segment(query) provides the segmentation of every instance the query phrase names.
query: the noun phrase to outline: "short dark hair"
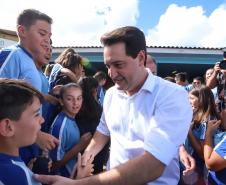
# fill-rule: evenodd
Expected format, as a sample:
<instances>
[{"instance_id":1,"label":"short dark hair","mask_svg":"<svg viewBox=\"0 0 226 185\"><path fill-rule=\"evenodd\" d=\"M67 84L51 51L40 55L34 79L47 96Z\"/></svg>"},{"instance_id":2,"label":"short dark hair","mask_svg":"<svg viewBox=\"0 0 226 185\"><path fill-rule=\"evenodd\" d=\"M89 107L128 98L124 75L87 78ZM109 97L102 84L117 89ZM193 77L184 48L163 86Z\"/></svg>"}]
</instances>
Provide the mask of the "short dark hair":
<instances>
[{"instance_id":1,"label":"short dark hair","mask_svg":"<svg viewBox=\"0 0 226 185\"><path fill-rule=\"evenodd\" d=\"M193 80L193 81L196 80L200 81L203 85L204 81L203 77L197 76L198 77L194 77Z\"/></svg>"},{"instance_id":2,"label":"short dark hair","mask_svg":"<svg viewBox=\"0 0 226 185\"><path fill-rule=\"evenodd\" d=\"M139 52L142 50L145 52L145 65L146 63L146 57L147 53L146 48L146 42L144 33L139 29L136 27L131 26L127 26L125 27L121 27L114 30L110 32L104 34L101 38L101 42L104 46L108 46L113 44L121 42L125 43L126 54L129 56L133 57L131 58L136 58Z\"/></svg>"},{"instance_id":3,"label":"short dark hair","mask_svg":"<svg viewBox=\"0 0 226 185\"><path fill-rule=\"evenodd\" d=\"M101 80L106 80L107 78L106 72L105 74L103 71L99 71L95 73L93 77L99 82Z\"/></svg>"},{"instance_id":4,"label":"short dark hair","mask_svg":"<svg viewBox=\"0 0 226 185\"><path fill-rule=\"evenodd\" d=\"M181 73L177 73L175 76L175 79L180 80L178 81L184 82L188 80L188 77L186 72L179 72Z\"/></svg>"},{"instance_id":5,"label":"short dark hair","mask_svg":"<svg viewBox=\"0 0 226 185\"><path fill-rule=\"evenodd\" d=\"M52 24L52 18L47 15L46 14L34 9L26 9L22 11L19 15L17 19L17 25L21 25L27 27L25 28L29 28L32 25L38 20L42 20L48 22L50 24Z\"/></svg>"},{"instance_id":6,"label":"short dark hair","mask_svg":"<svg viewBox=\"0 0 226 185\"><path fill-rule=\"evenodd\" d=\"M0 120L7 118L12 119L10 120L18 121L20 118L22 114L28 106L32 104L34 97L37 97L41 103L44 99L43 95L29 84L26 82L21 80L9 79L0 78Z\"/></svg>"}]
</instances>

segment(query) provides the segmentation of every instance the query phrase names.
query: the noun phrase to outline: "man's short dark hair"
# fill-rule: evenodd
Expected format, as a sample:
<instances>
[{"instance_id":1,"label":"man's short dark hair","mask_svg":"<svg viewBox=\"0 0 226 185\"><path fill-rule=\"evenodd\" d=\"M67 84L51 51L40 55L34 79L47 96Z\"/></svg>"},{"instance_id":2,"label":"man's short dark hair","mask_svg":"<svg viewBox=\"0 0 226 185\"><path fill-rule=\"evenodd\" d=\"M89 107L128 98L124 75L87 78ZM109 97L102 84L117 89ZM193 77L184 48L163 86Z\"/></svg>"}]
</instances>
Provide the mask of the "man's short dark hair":
<instances>
[{"instance_id":1,"label":"man's short dark hair","mask_svg":"<svg viewBox=\"0 0 226 185\"><path fill-rule=\"evenodd\" d=\"M40 102L42 102L44 98L43 97L41 93L26 82L21 80L9 79L0 78L0 120L7 118L12 120L17 121L19 120L22 114L28 106L32 104L33 101L35 96L39 98Z\"/></svg>"},{"instance_id":2,"label":"man's short dark hair","mask_svg":"<svg viewBox=\"0 0 226 185\"><path fill-rule=\"evenodd\" d=\"M103 71L99 71L95 73L93 77L99 82L101 80L106 80L107 78L106 72L105 74Z\"/></svg>"},{"instance_id":3,"label":"man's short dark hair","mask_svg":"<svg viewBox=\"0 0 226 185\"><path fill-rule=\"evenodd\" d=\"M26 27L27 28L28 28L34 24L38 20L42 20L48 22L50 24L52 24L52 18L47 15L46 14L34 9L26 9L22 11L19 15L17 19L17 25L21 25Z\"/></svg>"},{"instance_id":4,"label":"man's short dark hair","mask_svg":"<svg viewBox=\"0 0 226 185\"><path fill-rule=\"evenodd\" d=\"M200 81L203 85L204 81L203 77L197 76L198 77L194 77L193 80L193 81L196 80Z\"/></svg>"},{"instance_id":5,"label":"man's short dark hair","mask_svg":"<svg viewBox=\"0 0 226 185\"><path fill-rule=\"evenodd\" d=\"M188 79L187 73L185 72L179 72L181 73L177 73L175 76L175 80L176 79L182 82L186 82Z\"/></svg>"},{"instance_id":6,"label":"man's short dark hair","mask_svg":"<svg viewBox=\"0 0 226 185\"><path fill-rule=\"evenodd\" d=\"M121 42L125 43L126 54L129 56L133 57L131 58L136 58L139 52L142 50L145 52L145 65L146 63L146 53L147 55L146 49L146 45L145 36L143 32L139 29L136 27L131 26L127 26L125 27L121 27L114 30L105 34L101 37L101 42L104 46L108 46L113 44Z\"/></svg>"}]
</instances>

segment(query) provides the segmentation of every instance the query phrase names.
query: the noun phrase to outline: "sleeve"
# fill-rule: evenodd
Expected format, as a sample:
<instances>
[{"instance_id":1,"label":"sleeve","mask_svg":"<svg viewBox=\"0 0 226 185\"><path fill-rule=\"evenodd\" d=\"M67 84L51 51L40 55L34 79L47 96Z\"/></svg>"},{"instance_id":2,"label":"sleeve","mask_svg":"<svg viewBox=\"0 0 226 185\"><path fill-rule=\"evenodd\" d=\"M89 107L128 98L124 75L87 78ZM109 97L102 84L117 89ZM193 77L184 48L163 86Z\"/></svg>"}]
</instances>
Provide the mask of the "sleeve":
<instances>
[{"instance_id":1,"label":"sleeve","mask_svg":"<svg viewBox=\"0 0 226 185\"><path fill-rule=\"evenodd\" d=\"M51 128L51 134L54 136L59 139L59 143L57 147L52 150L51 149L50 156L53 161L61 160L63 157L65 153L65 148L67 141L67 135L65 129L66 121L67 120L62 118L64 117L58 116L55 120Z\"/></svg>"},{"instance_id":2,"label":"sleeve","mask_svg":"<svg viewBox=\"0 0 226 185\"><path fill-rule=\"evenodd\" d=\"M223 140L217 144L214 150L217 152L215 153L217 153L223 158L226 160L226 136L224 136Z\"/></svg>"},{"instance_id":3,"label":"sleeve","mask_svg":"<svg viewBox=\"0 0 226 185\"><path fill-rule=\"evenodd\" d=\"M199 139L202 141L206 140L205 139L206 132L207 126L206 122L202 123L201 122L200 128L200 132Z\"/></svg>"},{"instance_id":4,"label":"sleeve","mask_svg":"<svg viewBox=\"0 0 226 185\"><path fill-rule=\"evenodd\" d=\"M103 135L110 136L110 133L106 124L105 116L104 111L101 116L101 118L98 126L96 130L103 134Z\"/></svg>"},{"instance_id":5,"label":"sleeve","mask_svg":"<svg viewBox=\"0 0 226 185\"><path fill-rule=\"evenodd\" d=\"M20 66L20 59L17 55L15 51L12 51L9 55L5 60L3 65L2 66L0 70L0 77L3 78L7 78L18 79L20 74L19 71L21 67Z\"/></svg>"},{"instance_id":6,"label":"sleeve","mask_svg":"<svg viewBox=\"0 0 226 185\"><path fill-rule=\"evenodd\" d=\"M54 86L55 81L58 74L63 67L59 64L57 63L54 65L49 77L49 87L51 91Z\"/></svg>"},{"instance_id":7,"label":"sleeve","mask_svg":"<svg viewBox=\"0 0 226 185\"><path fill-rule=\"evenodd\" d=\"M1 182L6 185L29 185L27 177L25 172L19 167L18 167L9 166L5 168L4 171L1 172L0 177L0 185L1 183Z\"/></svg>"},{"instance_id":8,"label":"sleeve","mask_svg":"<svg viewBox=\"0 0 226 185\"><path fill-rule=\"evenodd\" d=\"M110 133L108 127L106 123L105 114L105 112L107 112L111 102L113 92L113 88L110 88L106 93L103 104L103 110L100 120L99 124L96 130L103 134L103 135L110 136Z\"/></svg>"},{"instance_id":9,"label":"sleeve","mask_svg":"<svg viewBox=\"0 0 226 185\"><path fill-rule=\"evenodd\" d=\"M58 146L58 150L59 150L58 160L61 160L64 156L68 148L69 140L70 140L68 132L67 123L65 125L65 123L61 126L63 127L62 129L62 133L61 131L60 136L59 138L60 142Z\"/></svg>"},{"instance_id":10,"label":"sleeve","mask_svg":"<svg viewBox=\"0 0 226 185\"><path fill-rule=\"evenodd\" d=\"M144 149L153 155L159 160L166 165L168 165L174 157L178 155L178 149L181 144L185 141L191 121L192 115L192 110L190 105L188 101L188 95L186 91L182 89L176 88L176 90L164 94L163 91L157 99L153 117L151 119L150 127L147 132L146 136L144 140Z\"/></svg>"},{"instance_id":11,"label":"sleeve","mask_svg":"<svg viewBox=\"0 0 226 185\"><path fill-rule=\"evenodd\" d=\"M24 171L18 169L18 172L14 175L18 178L13 180L15 180L13 184L15 185L19 184L18 185L24 184L22 185L29 185L27 177Z\"/></svg>"}]
</instances>

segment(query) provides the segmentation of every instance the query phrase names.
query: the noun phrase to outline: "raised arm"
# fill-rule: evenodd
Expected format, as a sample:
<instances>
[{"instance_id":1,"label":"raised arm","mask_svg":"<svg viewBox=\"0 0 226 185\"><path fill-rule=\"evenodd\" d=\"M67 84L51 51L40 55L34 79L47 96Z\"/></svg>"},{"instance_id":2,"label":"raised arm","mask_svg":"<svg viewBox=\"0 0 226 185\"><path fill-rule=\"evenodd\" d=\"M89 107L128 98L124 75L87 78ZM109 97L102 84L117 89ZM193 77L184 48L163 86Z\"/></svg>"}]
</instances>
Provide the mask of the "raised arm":
<instances>
[{"instance_id":1,"label":"raised arm","mask_svg":"<svg viewBox=\"0 0 226 185\"><path fill-rule=\"evenodd\" d=\"M218 121L212 120L214 121L209 121L208 126L206 133L206 138L204 144L204 155L205 163L208 169L212 170L213 171L218 171L224 169L222 168L226 168L226 160L222 157L215 151L214 150L213 143L213 139L212 139L214 131L218 128L221 122L222 121Z\"/></svg>"},{"instance_id":2,"label":"raised arm","mask_svg":"<svg viewBox=\"0 0 226 185\"><path fill-rule=\"evenodd\" d=\"M207 79L206 86L207 86L212 89L212 88L216 87L217 83L217 75L219 74L220 70L219 63L216 63L214 67L214 72L213 73L208 80Z\"/></svg>"}]
</instances>

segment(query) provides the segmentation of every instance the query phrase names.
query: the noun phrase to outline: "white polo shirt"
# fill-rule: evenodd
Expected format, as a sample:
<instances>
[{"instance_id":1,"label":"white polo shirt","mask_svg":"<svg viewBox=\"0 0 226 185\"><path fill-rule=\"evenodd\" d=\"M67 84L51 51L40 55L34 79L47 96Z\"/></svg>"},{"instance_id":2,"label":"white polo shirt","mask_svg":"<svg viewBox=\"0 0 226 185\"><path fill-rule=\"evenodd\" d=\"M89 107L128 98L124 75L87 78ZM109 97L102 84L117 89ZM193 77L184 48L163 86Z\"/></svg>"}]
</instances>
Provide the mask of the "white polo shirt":
<instances>
[{"instance_id":1,"label":"white polo shirt","mask_svg":"<svg viewBox=\"0 0 226 185\"><path fill-rule=\"evenodd\" d=\"M110 136L111 140L110 161L110 168L112 168L142 154L146 151L150 153L167 166L166 167L161 177L152 182L148 183L148 185L177 185L179 178L178 151L179 146L184 142L187 135L192 116L192 109L189 103L187 92L179 86L173 83L166 81L159 77L152 75L150 72L149 75L141 89L137 93L132 96L126 95L123 91L119 90L114 86L107 91L105 96L103 108L103 113L99 124L97 130L104 135Z\"/></svg>"}]
</instances>

